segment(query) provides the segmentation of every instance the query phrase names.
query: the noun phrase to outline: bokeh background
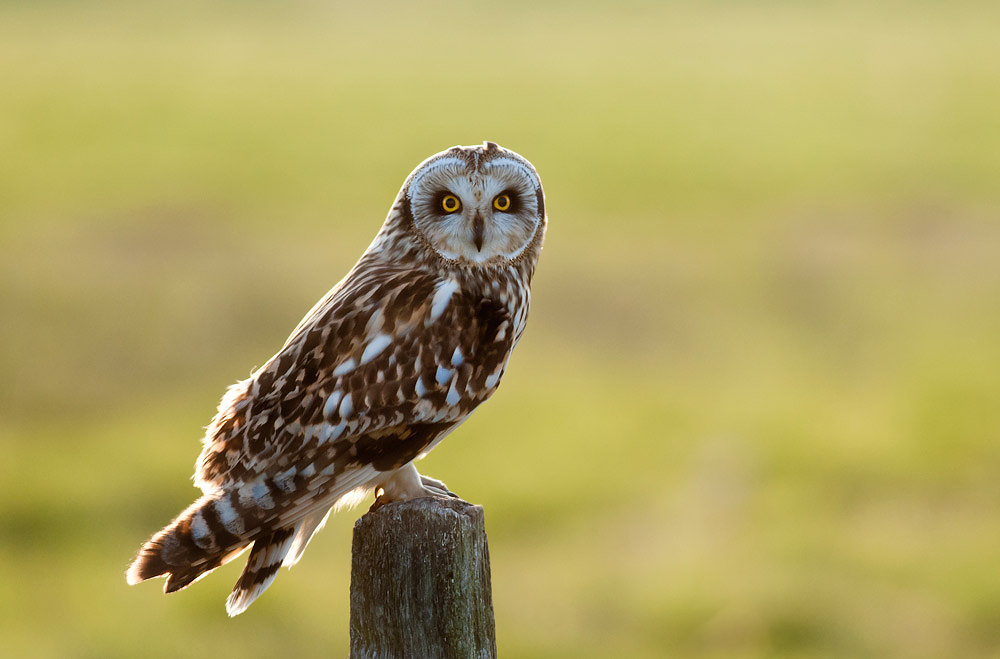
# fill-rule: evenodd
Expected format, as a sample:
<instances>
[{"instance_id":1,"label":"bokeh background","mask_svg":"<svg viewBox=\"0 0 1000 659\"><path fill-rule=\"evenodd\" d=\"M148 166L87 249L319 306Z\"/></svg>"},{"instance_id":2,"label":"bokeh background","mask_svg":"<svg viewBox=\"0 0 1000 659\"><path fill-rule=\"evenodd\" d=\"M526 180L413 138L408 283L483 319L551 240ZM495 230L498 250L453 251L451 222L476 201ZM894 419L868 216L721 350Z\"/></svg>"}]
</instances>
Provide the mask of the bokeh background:
<instances>
[{"instance_id":1,"label":"bokeh background","mask_svg":"<svg viewBox=\"0 0 1000 659\"><path fill-rule=\"evenodd\" d=\"M127 588L122 573L141 543L197 495L189 480L201 435L224 388L272 355L307 309L347 271L374 235L406 174L425 157L449 146L495 140L534 161L546 185L551 228L535 280L532 318L498 395L421 465L487 511L499 650L502 657L998 657L1000 645L1000 6L989 2L379 2L285 1L134 3L4 2L0 9L0 654L7 657L347 656L350 528L360 511L340 514L313 542L305 558L242 617L227 619L223 602L241 567L232 563L182 594L164 597L157 582Z\"/></svg>"}]
</instances>

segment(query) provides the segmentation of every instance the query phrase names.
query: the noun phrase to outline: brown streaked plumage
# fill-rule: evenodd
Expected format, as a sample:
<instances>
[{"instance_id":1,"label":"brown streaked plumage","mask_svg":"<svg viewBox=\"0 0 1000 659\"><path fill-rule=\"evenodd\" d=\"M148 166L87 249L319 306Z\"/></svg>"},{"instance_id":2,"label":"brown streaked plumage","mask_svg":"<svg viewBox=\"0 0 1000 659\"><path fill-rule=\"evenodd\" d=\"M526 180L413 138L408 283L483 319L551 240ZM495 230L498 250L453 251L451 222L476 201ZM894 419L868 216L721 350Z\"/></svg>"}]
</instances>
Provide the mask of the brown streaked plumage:
<instances>
[{"instance_id":1,"label":"brown streaked plumage","mask_svg":"<svg viewBox=\"0 0 1000 659\"><path fill-rule=\"evenodd\" d=\"M143 546L126 575L130 585L157 576L166 576L166 593L185 587L252 545L247 565L226 605L231 616L242 612L271 584L280 565L293 566L330 511L376 489L382 501L451 494L442 483L419 475L412 465L494 393L526 323L532 278L546 227L543 190L533 166L520 156L489 141L482 146L455 147L427 159L406 179L379 234L357 264L303 319L279 352L247 379L228 389L207 432L194 479L204 494Z\"/></svg>"}]
</instances>

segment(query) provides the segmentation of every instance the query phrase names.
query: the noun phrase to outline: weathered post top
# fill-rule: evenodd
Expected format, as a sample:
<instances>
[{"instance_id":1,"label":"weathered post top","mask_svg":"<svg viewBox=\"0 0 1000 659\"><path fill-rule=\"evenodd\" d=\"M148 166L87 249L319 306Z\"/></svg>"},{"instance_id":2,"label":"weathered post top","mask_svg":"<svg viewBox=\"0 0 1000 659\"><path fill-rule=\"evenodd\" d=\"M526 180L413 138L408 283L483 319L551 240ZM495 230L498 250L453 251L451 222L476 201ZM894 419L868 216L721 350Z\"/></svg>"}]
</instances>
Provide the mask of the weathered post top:
<instances>
[{"instance_id":1,"label":"weathered post top","mask_svg":"<svg viewBox=\"0 0 1000 659\"><path fill-rule=\"evenodd\" d=\"M421 498L383 505L360 518L354 526L352 557L350 633L352 659L493 659L497 656L491 588L489 555L482 508L456 498Z\"/></svg>"}]
</instances>

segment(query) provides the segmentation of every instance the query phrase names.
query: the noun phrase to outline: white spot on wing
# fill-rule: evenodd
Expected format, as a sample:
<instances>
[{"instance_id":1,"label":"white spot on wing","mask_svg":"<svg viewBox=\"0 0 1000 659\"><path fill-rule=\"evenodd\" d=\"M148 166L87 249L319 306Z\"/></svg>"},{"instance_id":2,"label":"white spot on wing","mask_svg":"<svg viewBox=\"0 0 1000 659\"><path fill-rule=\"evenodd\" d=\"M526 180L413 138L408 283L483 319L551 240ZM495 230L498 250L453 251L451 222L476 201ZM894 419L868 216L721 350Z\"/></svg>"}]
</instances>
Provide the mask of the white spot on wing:
<instances>
[{"instance_id":1,"label":"white spot on wing","mask_svg":"<svg viewBox=\"0 0 1000 659\"><path fill-rule=\"evenodd\" d=\"M348 393L341 402L339 408L339 414L342 419L349 417L353 412L354 408L353 407L352 395Z\"/></svg>"},{"instance_id":2,"label":"white spot on wing","mask_svg":"<svg viewBox=\"0 0 1000 659\"><path fill-rule=\"evenodd\" d=\"M333 374L335 376L339 376L343 375L352 371L356 368L356 361L352 358L343 362L334 369Z\"/></svg>"},{"instance_id":3,"label":"white spot on wing","mask_svg":"<svg viewBox=\"0 0 1000 659\"><path fill-rule=\"evenodd\" d=\"M422 377L418 377L415 386L415 392L418 397L423 397L427 394L427 389L422 380Z\"/></svg>"},{"instance_id":4,"label":"white spot on wing","mask_svg":"<svg viewBox=\"0 0 1000 659\"><path fill-rule=\"evenodd\" d=\"M368 344L363 352L361 359L360 364L364 364L372 360L388 347L392 341L392 337L386 334L377 334Z\"/></svg>"},{"instance_id":5,"label":"white spot on wing","mask_svg":"<svg viewBox=\"0 0 1000 659\"><path fill-rule=\"evenodd\" d=\"M370 334L379 330L383 324L383 308L377 307L370 317L366 326L366 332Z\"/></svg>"},{"instance_id":6,"label":"white spot on wing","mask_svg":"<svg viewBox=\"0 0 1000 659\"><path fill-rule=\"evenodd\" d=\"M453 377L454 373L452 370L439 366L436 373L436 380L438 384L443 385L447 383Z\"/></svg>"},{"instance_id":7,"label":"white spot on wing","mask_svg":"<svg viewBox=\"0 0 1000 659\"><path fill-rule=\"evenodd\" d=\"M328 417L332 417L339 405L343 393L339 390L335 390L328 398L324 407L324 416Z\"/></svg>"},{"instance_id":8,"label":"white spot on wing","mask_svg":"<svg viewBox=\"0 0 1000 659\"><path fill-rule=\"evenodd\" d=\"M450 301L453 295L459 289L459 284L457 280L453 279L449 279L439 284L432 299L431 309L428 324L437 320L443 313Z\"/></svg>"},{"instance_id":9,"label":"white spot on wing","mask_svg":"<svg viewBox=\"0 0 1000 659\"><path fill-rule=\"evenodd\" d=\"M325 424L323 425L318 437L318 443L322 444L328 441L332 441L338 439L346 428L346 422L342 422L335 425Z\"/></svg>"},{"instance_id":10,"label":"white spot on wing","mask_svg":"<svg viewBox=\"0 0 1000 659\"><path fill-rule=\"evenodd\" d=\"M458 404L460 397L456 389L456 382L458 381L453 381L451 386L447 394L446 399L446 403L450 406L454 406Z\"/></svg>"},{"instance_id":11,"label":"white spot on wing","mask_svg":"<svg viewBox=\"0 0 1000 659\"><path fill-rule=\"evenodd\" d=\"M485 381L485 385L487 389L491 389L496 386L501 376L501 372L499 371L494 373L487 377Z\"/></svg>"},{"instance_id":12,"label":"white spot on wing","mask_svg":"<svg viewBox=\"0 0 1000 659\"><path fill-rule=\"evenodd\" d=\"M456 347L451 359L451 366L457 367L461 365L464 361L464 355L463 355L460 347Z\"/></svg>"}]
</instances>

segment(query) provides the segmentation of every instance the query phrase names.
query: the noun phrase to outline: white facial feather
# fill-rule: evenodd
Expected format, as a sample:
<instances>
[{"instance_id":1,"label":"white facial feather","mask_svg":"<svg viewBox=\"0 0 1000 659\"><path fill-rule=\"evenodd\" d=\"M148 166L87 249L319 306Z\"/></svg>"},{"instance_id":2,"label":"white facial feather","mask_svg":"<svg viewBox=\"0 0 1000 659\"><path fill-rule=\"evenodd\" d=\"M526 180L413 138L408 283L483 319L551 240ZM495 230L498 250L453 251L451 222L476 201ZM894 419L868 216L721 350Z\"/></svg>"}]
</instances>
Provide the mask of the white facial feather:
<instances>
[{"instance_id":1,"label":"white facial feather","mask_svg":"<svg viewBox=\"0 0 1000 659\"><path fill-rule=\"evenodd\" d=\"M466 160L447 155L432 158L419 168L406 187L415 226L436 252L446 260L486 264L511 261L518 258L533 240L543 221L538 206L541 188L537 174L513 153L494 157L474 169ZM458 211L446 212L441 203L444 195L454 195L462 205ZM510 211L499 210L493 203L501 193L511 197Z\"/></svg>"}]
</instances>

